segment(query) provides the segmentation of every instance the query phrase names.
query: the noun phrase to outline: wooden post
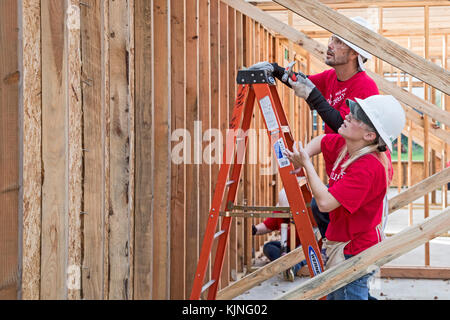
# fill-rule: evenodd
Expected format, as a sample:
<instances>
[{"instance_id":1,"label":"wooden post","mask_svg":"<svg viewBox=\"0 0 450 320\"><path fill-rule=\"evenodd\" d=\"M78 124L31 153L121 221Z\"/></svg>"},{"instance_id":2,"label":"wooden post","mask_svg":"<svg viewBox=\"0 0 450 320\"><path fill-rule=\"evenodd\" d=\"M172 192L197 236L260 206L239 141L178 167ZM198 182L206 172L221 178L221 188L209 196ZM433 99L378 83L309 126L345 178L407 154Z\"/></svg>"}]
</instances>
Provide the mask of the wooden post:
<instances>
[{"instance_id":1,"label":"wooden post","mask_svg":"<svg viewBox=\"0 0 450 320\"><path fill-rule=\"evenodd\" d=\"M448 71L448 61L447 63L448 55L448 33L443 36L442 48L443 46L442 59L442 67ZM450 158L450 144L445 142L444 147L441 158L442 162L441 168L445 168ZM450 112L450 96L443 93L441 97L442 109L445 111ZM448 204L448 184L444 184L442 188L442 208L444 209ZM444 124L443 127L444 130L449 131L449 126Z\"/></svg>"},{"instance_id":2,"label":"wooden post","mask_svg":"<svg viewBox=\"0 0 450 320\"><path fill-rule=\"evenodd\" d=\"M210 91L211 111L210 115L211 119L211 128L217 132L220 128L219 108L220 98L220 65L219 61L220 57L220 39L219 0L210 0L210 55L211 59L210 64ZM218 177L220 156L219 149L216 149L214 154L215 158L212 162L211 169L211 192L214 193L216 182ZM215 241L212 247L210 261L210 266L207 275L208 279L210 278L212 257L215 256L218 242ZM190 296L190 292L192 288L192 284L187 289L189 293L187 296ZM189 280L193 279L193 275L187 275ZM216 144L221 142L216 140ZM211 198L210 200L209 208L211 205ZM218 137L213 138L218 140Z\"/></svg>"},{"instance_id":3,"label":"wooden post","mask_svg":"<svg viewBox=\"0 0 450 320\"><path fill-rule=\"evenodd\" d=\"M407 179L407 183L409 189L412 185L412 122L410 119L408 122L408 162ZM413 207L412 203L409 203L408 206L409 213L408 224L410 227L413 223Z\"/></svg>"},{"instance_id":4,"label":"wooden post","mask_svg":"<svg viewBox=\"0 0 450 320\"><path fill-rule=\"evenodd\" d=\"M432 148L431 147L430 154L430 166L429 170L428 175L433 175L436 171L436 161L437 157L436 153L436 149ZM435 105L437 105L436 102L436 90L434 87L430 87L430 102ZM431 204L437 204L436 199L436 190L433 190L430 195L431 200ZM431 59L432 63L436 63L435 59ZM434 121L435 120L431 120L433 125Z\"/></svg>"},{"instance_id":5,"label":"wooden post","mask_svg":"<svg viewBox=\"0 0 450 320\"><path fill-rule=\"evenodd\" d=\"M423 178L426 179L429 174L429 137L429 122L428 115L424 114L424 118L424 169ZM424 17L425 41L425 59L429 59L429 7L424 5ZM424 197L424 218L428 218L429 214L429 196L427 193ZM430 263L429 242L425 243L425 264L427 267ZM428 92L429 88L428 84L425 84L424 89L424 100L429 101L429 96Z\"/></svg>"},{"instance_id":6,"label":"wooden post","mask_svg":"<svg viewBox=\"0 0 450 320\"><path fill-rule=\"evenodd\" d=\"M97 18L101 16L108 16L109 5L106 1L103 6L98 1L92 3L91 7L81 7L81 33L82 71L83 141L84 156L83 197L82 218L84 251L81 271L83 290L83 299L106 299L108 292L108 276L103 273L108 263L107 259L108 237L104 236L108 224L109 210L109 198L106 194L109 190L109 147L109 132L108 128L109 108L109 86L106 82L109 77L108 56L101 53L108 50L108 42L104 40L106 31L104 21Z\"/></svg>"},{"instance_id":7,"label":"wooden post","mask_svg":"<svg viewBox=\"0 0 450 320\"><path fill-rule=\"evenodd\" d=\"M159 80L154 82L154 94L153 98L155 107L154 120L154 151L158 150L154 154L154 174L153 227L158 231L153 233L153 277L152 281L153 289L152 299L167 299L171 296L169 292L170 270L168 265L169 261L170 237L169 231L170 195L170 189L168 179L170 170L171 160L167 143L171 131L170 124L170 79L168 75L171 67L169 63L170 56L168 38L169 40L168 19L168 5L167 1L161 0L153 0L153 14L154 36L154 43L153 76ZM195 58L189 64L195 66ZM192 278L195 271L189 274ZM191 19L195 19L195 14L191 16ZM195 242L196 233L193 236ZM187 32L188 40L190 34ZM196 87L196 80L193 85ZM196 107L196 104L189 106Z\"/></svg>"},{"instance_id":8,"label":"wooden post","mask_svg":"<svg viewBox=\"0 0 450 320\"><path fill-rule=\"evenodd\" d=\"M134 239L132 227L134 219L133 202L129 200L134 190L133 185L134 123L132 115L134 115L134 104L129 94L134 93L129 86L133 81L128 72L133 69L130 62L134 60L134 47L129 45L130 29L134 27L129 23L128 19L133 3L129 1L125 3L111 0L109 4L109 27L108 31L110 35L109 47L110 97L110 117L111 121L110 132L110 192L111 198L109 222L109 239L108 258L110 267L109 280L109 299L132 299L133 286L132 273ZM155 47L155 74L159 75L155 87L155 102L159 107L159 111L155 116L155 122L162 118L161 122L167 123L168 102L167 81L162 70L167 70L167 37L162 22L167 23L167 17L158 10L155 14L155 28L159 28L161 38L155 38L159 43ZM158 191L155 195L155 208L154 223L160 231L154 239L155 255L166 253L167 239L166 229L167 201L165 194L167 188L162 182ZM162 141L167 140L167 127L163 129L158 127L155 131L155 140L162 144L155 157L155 163L160 174L167 173L168 160L167 151ZM166 282L158 279L159 292L164 296ZM166 66L166 69L160 69L161 75L157 68Z\"/></svg>"},{"instance_id":9,"label":"wooden post","mask_svg":"<svg viewBox=\"0 0 450 320\"><path fill-rule=\"evenodd\" d=\"M408 163L407 178L408 187L409 189L412 185L412 150L413 146L412 129L412 120L408 120ZM408 205L408 224L409 226L413 225L413 204L411 203L409 204ZM410 74L408 77L408 92L412 94L412 77ZM411 39L412 38L408 37L408 49L411 50Z\"/></svg>"},{"instance_id":10,"label":"wooden post","mask_svg":"<svg viewBox=\"0 0 450 320\"><path fill-rule=\"evenodd\" d=\"M33 0L21 1L22 19L19 23L22 25L22 41L21 45L22 57L21 67L22 79L22 111L23 115L22 136L23 151L22 162L22 205L23 225L22 232L23 236L22 245L22 273L21 298L25 300L38 300L40 296L40 277L41 259L40 255L41 241L41 209L42 191L41 187L42 181L42 138L41 134L42 128L41 71L41 3ZM7 2L3 1L2 4L0 23L12 28L14 24L2 15L12 19L16 16L11 5L17 6L16 2ZM14 32L1 33L2 49L4 40L13 43L8 39L2 40L6 36L13 36ZM17 55L13 45L4 47L14 50L13 56ZM7 61L5 65L15 65ZM9 293L6 298L13 298ZM6 4L10 10L3 8ZM8 97L2 94L1 99ZM2 102L2 106L8 105ZM2 128L8 128L2 124ZM5 30L2 25L1 30ZM2 82L0 86L6 84Z\"/></svg>"},{"instance_id":11,"label":"wooden post","mask_svg":"<svg viewBox=\"0 0 450 320\"><path fill-rule=\"evenodd\" d=\"M228 7L225 3L221 2L219 4L219 36L220 40L219 53L219 63L220 69L219 73L220 77L220 92L219 96L220 100L218 109L219 115L220 130L224 138L228 127L228 116L229 114L228 109L229 105L228 98L229 100L228 83L229 80L228 75L228 34L227 30L228 16ZM229 246L227 246L224 255L224 259L221 277L221 287L227 286L229 279ZM221 143L223 144L222 153L225 149L225 140ZM222 217L218 224L218 228L220 228L222 221Z\"/></svg>"},{"instance_id":12,"label":"wooden post","mask_svg":"<svg viewBox=\"0 0 450 320\"><path fill-rule=\"evenodd\" d=\"M202 140L205 132L210 129L211 106L210 102L211 98L210 85L210 28L209 2L198 1L198 34L199 38L198 45L198 76L199 94L198 99L199 111L198 118L201 123L196 133L198 140L193 142L198 144L196 157L199 165L199 173L198 177L199 181L199 190L202 190L199 194L199 234L200 246L203 240L205 230L207 225L210 202L212 198L211 192L210 161L210 154L207 155L207 159L204 159L203 152L210 143ZM209 278L210 267L208 270L206 278Z\"/></svg>"},{"instance_id":13,"label":"wooden post","mask_svg":"<svg viewBox=\"0 0 450 320\"><path fill-rule=\"evenodd\" d=\"M22 50L19 46L19 31L20 26L18 10L18 3L14 1L3 1L0 5L0 45L2 52L0 56L0 126L1 130L0 139L0 202L1 206L0 223L0 300L17 299L20 287L19 282L19 208L20 172L19 165L21 149L19 129L19 83L20 77L18 52ZM33 64L25 66L27 72L32 71ZM30 248L34 244L27 244L26 250ZM27 172L32 172L33 168L26 168ZM26 20L22 26L26 28ZM27 186L27 191L30 191L30 186ZM31 106L27 105L26 112ZM36 43L30 43L34 47ZM24 182L27 184L34 181ZM26 120L30 120L28 116Z\"/></svg>"},{"instance_id":14,"label":"wooden post","mask_svg":"<svg viewBox=\"0 0 450 320\"><path fill-rule=\"evenodd\" d=\"M246 267L247 272L251 269L252 265L252 230L252 219L245 219L244 222L244 263ZM244 192L245 196L244 201L244 205L246 205L250 202L251 204L252 190L251 186L252 184L252 165L248 162L251 157L251 147L250 143L248 149L246 153L246 164L244 174L244 180L245 188ZM248 67L252 64L251 49L251 40L252 42L251 30L252 20L247 16L245 16L244 21L244 42L245 56L244 65Z\"/></svg>"},{"instance_id":15,"label":"wooden post","mask_svg":"<svg viewBox=\"0 0 450 320\"><path fill-rule=\"evenodd\" d=\"M66 299L67 286L66 279L66 262L65 258L66 248L67 226L65 220L67 205L66 193L67 183L66 164L68 160L67 149L66 130L67 106L66 102L67 60L67 49L65 41L65 19L66 1L60 1L54 2L44 1L41 8L42 26L42 156L43 169L42 204L41 285L41 299Z\"/></svg>"},{"instance_id":16,"label":"wooden post","mask_svg":"<svg viewBox=\"0 0 450 320\"><path fill-rule=\"evenodd\" d=\"M380 6L378 8L378 21L379 23L378 32L381 36L383 33L383 8L384 7ZM383 60L377 57L378 58L376 58L378 62L377 69L376 68L375 72L381 75L381 77L384 77L383 64Z\"/></svg>"},{"instance_id":17,"label":"wooden post","mask_svg":"<svg viewBox=\"0 0 450 320\"><path fill-rule=\"evenodd\" d=\"M237 73L236 68L236 62L237 58L236 53L236 12L234 8L227 6L228 14L228 71L228 119L230 119L232 115L234 106L236 99L236 77ZM237 280L237 239L237 219L232 219L230 229L228 245L229 259L229 277L233 280ZM205 221L200 223L206 228L206 218ZM227 121L227 130L228 128L229 121ZM209 83L205 83L206 87ZM200 106L200 113L202 109ZM208 212L208 208L207 210L204 212Z\"/></svg>"},{"instance_id":18,"label":"wooden post","mask_svg":"<svg viewBox=\"0 0 450 320\"><path fill-rule=\"evenodd\" d=\"M194 147L192 142L194 134L194 122L198 117L198 38L198 27L197 23L198 13L197 8L198 4L197 0L187 0L185 13L186 17L185 25L186 47L186 65L185 69L186 75L186 94L185 127L191 136L186 152L190 155L190 159L186 159L185 171L186 179L186 186L190 188L190 192L186 192L186 256L190 258L186 262L186 297L190 296L199 255L199 249L201 244L198 233L199 224L198 209L198 176L197 167L194 163Z\"/></svg>"},{"instance_id":19,"label":"wooden post","mask_svg":"<svg viewBox=\"0 0 450 320\"><path fill-rule=\"evenodd\" d=\"M152 8L151 3L144 0L135 0L135 65L136 69L135 80L135 105L136 121L135 125L136 145L135 160L136 164L135 201L135 227L134 240L135 246L134 259L134 299L152 299L152 261L153 251L151 246L153 230L152 222L153 164L152 157L153 153L152 116L154 109L152 101L152 44L153 30L147 21L152 20ZM183 235L179 220L183 221L184 215L178 201L172 207L173 211L178 210L176 216L172 218L173 233L180 239ZM172 275L175 280L184 279L183 260L171 261ZM184 58L183 43L184 39L180 39L184 33L174 29L172 33L172 49L181 51ZM183 93L171 96L179 103L172 103L178 107L172 113L172 117L178 120L180 116L180 107L182 115L184 113L183 104ZM172 60L176 70L175 75L183 78L184 65L180 66L184 61L178 57ZM179 10L183 11L183 5L177 5L172 11L172 15L182 20ZM183 259L183 253L174 249L178 254L172 259ZM183 183L177 183L174 193L183 187ZM180 174L174 167L171 174L177 176ZM184 282L180 281L178 287L183 287ZM176 81L172 88L179 88ZM179 242L170 242L176 246ZM182 170L183 165L176 167Z\"/></svg>"},{"instance_id":20,"label":"wooden post","mask_svg":"<svg viewBox=\"0 0 450 320\"><path fill-rule=\"evenodd\" d=\"M397 188L399 193L400 193L403 185L403 178L402 159L402 143L401 139L402 135L401 132L397 138L397 166L398 188ZM401 82L400 71L401 70L397 69L397 86L401 87Z\"/></svg>"},{"instance_id":21,"label":"wooden post","mask_svg":"<svg viewBox=\"0 0 450 320\"><path fill-rule=\"evenodd\" d=\"M80 214L82 203L82 161L83 157L82 138L82 118L81 91L81 50L80 14L79 1L73 0L69 0L66 12L66 32L68 51L68 87L72 89L68 91L68 139L69 143L68 148L68 223L67 274L67 298L70 300L79 300L81 297L81 265L82 243L81 239L82 235Z\"/></svg>"}]
</instances>

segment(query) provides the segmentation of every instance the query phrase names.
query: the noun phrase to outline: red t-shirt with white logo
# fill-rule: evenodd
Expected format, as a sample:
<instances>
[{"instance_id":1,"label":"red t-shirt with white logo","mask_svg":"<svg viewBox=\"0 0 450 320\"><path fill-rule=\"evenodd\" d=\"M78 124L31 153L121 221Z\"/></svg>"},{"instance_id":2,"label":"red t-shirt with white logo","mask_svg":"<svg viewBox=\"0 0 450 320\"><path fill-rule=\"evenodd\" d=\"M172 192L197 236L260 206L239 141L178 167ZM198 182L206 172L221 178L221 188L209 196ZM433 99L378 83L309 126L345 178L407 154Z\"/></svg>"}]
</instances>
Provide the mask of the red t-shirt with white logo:
<instances>
[{"instance_id":1,"label":"red t-shirt with white logo","mask_svg":"<svg viewBox=\"0 0 450 320\"><path fill-rule=\"evenodd\" d=\"M387 189L385 168L374 152L361 157L348 166L343 173L341 166L348 158L348 153L336 169L331 171L329 175L329 191L341 205L329 213L330 221L325 235L328 240L343 242L350 241L344 249L345 254L355 255L376 244L382 240L380 232L377 227L381 222L383 211L383 202ZM344 138L337 134L329 134L324 136L321 142L321 149L325 159L331 163L334 163L345 144Z\"/></svg>"},{"instance_id":2,"label":"red t-shirt with white logo","mask_svg":"<svg viewBox=\"0 0 450 320\"><path fill-rule=\"evenodd\" d=\"M342 119L350 112L349 108L345 102L347 98L353 100L356 98L364 99L370 96L379 94L379 91L375 82L363 71L357 73L349 79L345 81L338 81L335 70L334 69L330 69L318 74L312 75L308 77L314 84L331 106L340 112ZM332 129L325 124L325 133L335 133Z\"/></svg>"}]
</instances>

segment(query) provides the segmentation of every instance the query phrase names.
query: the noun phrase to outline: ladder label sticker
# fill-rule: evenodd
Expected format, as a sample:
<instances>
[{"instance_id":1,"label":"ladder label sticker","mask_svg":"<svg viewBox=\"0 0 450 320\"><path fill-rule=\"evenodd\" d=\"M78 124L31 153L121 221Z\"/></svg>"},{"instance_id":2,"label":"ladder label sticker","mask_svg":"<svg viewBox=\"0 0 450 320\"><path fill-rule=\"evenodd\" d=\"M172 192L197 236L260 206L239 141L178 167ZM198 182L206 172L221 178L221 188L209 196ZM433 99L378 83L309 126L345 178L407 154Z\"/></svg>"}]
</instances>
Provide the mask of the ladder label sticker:
<instances>
[{"instance_id":1,"label":"ladder label sticker","mask_svg":"<svg viewBox=\"0 0 450 320\"><path fill-rule=\"evenodd\" d=\"M290 161L288 159L284 154L284 152L286 149L284 142L282 138L279 138L274 144L274 148L275 152L278 162L280 168L282 168L290 165Z\"/></svg>"},{"instance_id":2,"label":"ladder label sticker","mask_svg":"<svg viewBox=\"0 0 450 320\"><path fill-rule=\"evenodd\" d=\"M318 275L318 274L322 273L322 272L319 260L317 255L313 248L310 246L309 245L308 250L309 258L311 263L312 269L314 273L314 275Z\"/></svg>"},{"instance_id":3,"label":"ladder label sticker","mask_svg":"<svg viewBox=\"0 0 450 320\"><path fill-rule=\"evenodd\" d=\"M259 101L266 124L269 131L273 131L274 130L279 129L278 123L274 112L273 109L269 96L266 96Z\"/></svg>"}]
</instances>

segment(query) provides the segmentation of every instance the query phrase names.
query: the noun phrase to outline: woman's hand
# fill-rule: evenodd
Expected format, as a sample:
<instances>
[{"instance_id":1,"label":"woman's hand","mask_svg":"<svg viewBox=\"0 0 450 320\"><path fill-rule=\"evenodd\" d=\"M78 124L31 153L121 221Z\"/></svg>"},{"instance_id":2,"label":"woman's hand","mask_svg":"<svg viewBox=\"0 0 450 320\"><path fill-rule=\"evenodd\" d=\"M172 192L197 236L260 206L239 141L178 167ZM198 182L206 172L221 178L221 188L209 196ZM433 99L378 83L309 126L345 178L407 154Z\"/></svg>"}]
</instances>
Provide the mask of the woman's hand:
<instances>
[{"instance_id":1,"label":"woman's hand","mask_svg":"<svg viewBox=\"0 0 450 320\"><path fill-rule=\"evenodd\" d=\"M294 142L293 147L293 152L291 152L287 149L286 149L284 154L293 164L296 169L303 167L307 164L306 163L310 162L310 158L309 155L303 147L300 141L296 142ZM297 149L297 145L298 143L298 147Z\"/></svg>"}]
</instances>

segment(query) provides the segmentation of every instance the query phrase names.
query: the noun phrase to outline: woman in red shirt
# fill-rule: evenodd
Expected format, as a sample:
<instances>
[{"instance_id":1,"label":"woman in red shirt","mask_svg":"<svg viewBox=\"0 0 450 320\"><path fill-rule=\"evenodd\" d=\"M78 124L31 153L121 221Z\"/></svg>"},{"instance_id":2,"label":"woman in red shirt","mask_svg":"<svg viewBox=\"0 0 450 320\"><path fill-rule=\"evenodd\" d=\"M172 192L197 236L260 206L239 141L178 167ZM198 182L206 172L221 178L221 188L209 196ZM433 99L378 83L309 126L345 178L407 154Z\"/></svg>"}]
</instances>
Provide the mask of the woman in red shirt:
<instances>
[{"instance_id":1,"label":"woman in red shirt","mask_svg":"<svg viewBox=\"0 0 450 320\"><path fill-rule=\"evenodd\" d=\"M337 134L328 134L316 137L303 149L300 142L297 148L294 143L294 152L286 151L286 155L296 168L303 167L320 211L329 212L330 222L326 231L326 255L331 259L326 262L326 268L330 268L334 264L357 254L376 244L382 240L380 230L383 212L383 200L386 194L389 183L388 169L390 165L390 159L385 155L386 148L392 151L392 142L401 132L405 123L405 115L402 107L394 97L377 95L365 99L345 100L351 111L346 117ZM328 299L368 299L368 287L367 282L371 274L369 274L337 290L329 295ZM327 161L335 163L329 174L329 187L324 185L316 172L309 156L321 153Z\"/></svg>"}]
</instances>

